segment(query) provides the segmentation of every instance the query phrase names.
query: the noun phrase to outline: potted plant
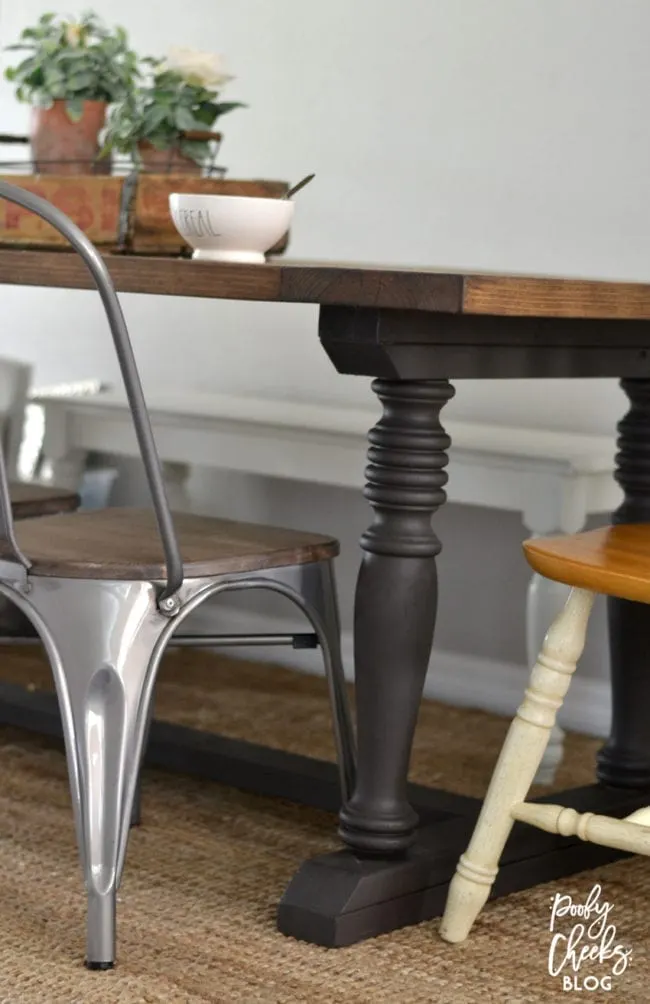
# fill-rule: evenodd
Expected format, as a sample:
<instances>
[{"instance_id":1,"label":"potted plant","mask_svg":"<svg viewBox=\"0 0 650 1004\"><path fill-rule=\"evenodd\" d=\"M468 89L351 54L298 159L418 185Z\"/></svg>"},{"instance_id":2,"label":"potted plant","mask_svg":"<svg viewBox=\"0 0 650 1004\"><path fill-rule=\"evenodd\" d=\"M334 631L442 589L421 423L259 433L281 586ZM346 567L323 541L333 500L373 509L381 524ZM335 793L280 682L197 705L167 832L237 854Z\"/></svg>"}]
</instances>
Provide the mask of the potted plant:
<instances>
[{"instance_id":1,"label":"potted plant","mask_svg":"<svg viewBox=\"0 0 650 1004\"><path fill-rule=\"evenodd\" d=\"M11 50L26 50L29 54L21 63L4 71L6 78L15 83L17 99L33 104L30 134L36 169L43 173L86 173L89 169L99 173L110 173L110 159L87 166L97 160L100 146L98 137L105 123L107 104L124 99L132 88L137 71L137 56L129 49L127 34L123 28L108 29L93 12L88 12L78 21L65 20L51 13L43 14L37 24L24 30L17 44L6 47Z\"/></svg>"},{"instance_id":2,"label":"potted plant","mask_svg":"<svg viewBox=\"0 0 650 1004\"><path fill-rule=\"evenodd\" d=\"M105 151L115 150L129 155L146 170L164 172L198 173L210 154L210 141L220 139L219 133L214 132L215 123L223 115L243 105L239 102L222 102L218 100L221 87L233 78L226 72L220 56L188 49L173 49L165 59L148 59L144 61L151 67L151 78L148 84L133 90L110 110L105 138Z\"/></svg>"}]
</instances>

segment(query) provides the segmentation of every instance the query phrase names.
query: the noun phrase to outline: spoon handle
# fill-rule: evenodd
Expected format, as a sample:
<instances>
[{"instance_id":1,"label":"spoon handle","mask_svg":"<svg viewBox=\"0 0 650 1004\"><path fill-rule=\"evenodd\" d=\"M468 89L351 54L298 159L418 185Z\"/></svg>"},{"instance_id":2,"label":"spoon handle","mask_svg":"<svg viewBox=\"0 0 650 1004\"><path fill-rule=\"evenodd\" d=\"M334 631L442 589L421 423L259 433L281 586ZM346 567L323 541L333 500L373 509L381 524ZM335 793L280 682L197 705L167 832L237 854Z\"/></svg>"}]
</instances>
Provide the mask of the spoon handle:
<instances>
[{"instance_id":1,"label":"spoon handle","mask_svg":"<svg viewBox=\"0 0 650 1004\"><path fill-rule=\"evenodd\" d=\"M289 199L308 184L314 179L315 175L314 173L308 175L301 180L288 191L284 197L284 199Z\"/></svg>"}]
</instances>

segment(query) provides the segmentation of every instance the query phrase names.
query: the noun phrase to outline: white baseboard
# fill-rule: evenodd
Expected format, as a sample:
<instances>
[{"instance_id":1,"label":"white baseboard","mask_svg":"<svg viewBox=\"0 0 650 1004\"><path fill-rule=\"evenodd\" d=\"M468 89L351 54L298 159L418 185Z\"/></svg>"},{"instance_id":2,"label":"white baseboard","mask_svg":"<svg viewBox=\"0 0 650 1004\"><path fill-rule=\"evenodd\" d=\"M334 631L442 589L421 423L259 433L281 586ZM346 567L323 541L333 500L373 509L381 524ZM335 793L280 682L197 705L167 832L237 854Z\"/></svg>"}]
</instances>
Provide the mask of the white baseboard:
<instances>
[{"instance_id":1,"label":"white baseboard","mask_svg":"<svg viewBox=\"0 0 650 1004\"><path fill-rule=\"evenodd\" d=\"M472 654L435 650L432 655L424 690L425 696L456 706L481 709L510 717L520 703L529 672L524 666L496 661ZM578 671L559 716L559 723L568 730L600 737L608 736L610 721L610 694L608 681L580 676ZM220 608L207 605L186 622L186 630L198 633L288 633L306 628L298 622L249 612L223 603ZM304 672L319 674L323 672L319 650L252 646L232 649L230 654L242 658L277 663ZM353 680L353 641L351 632L343 632L342 651L346 677Z\"/></svg>"}]
</instances>

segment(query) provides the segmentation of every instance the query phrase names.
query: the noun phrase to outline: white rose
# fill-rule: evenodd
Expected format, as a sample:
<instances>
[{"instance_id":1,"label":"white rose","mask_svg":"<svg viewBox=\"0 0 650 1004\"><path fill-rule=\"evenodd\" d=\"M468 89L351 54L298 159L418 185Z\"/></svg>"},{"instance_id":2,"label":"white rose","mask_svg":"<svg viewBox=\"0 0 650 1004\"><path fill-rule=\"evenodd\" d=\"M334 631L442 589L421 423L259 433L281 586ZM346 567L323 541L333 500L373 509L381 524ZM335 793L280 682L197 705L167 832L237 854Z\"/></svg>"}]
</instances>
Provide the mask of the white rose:
<instances>
[{"instance_id":1,"label":"white rose","mask_svg":"<svg viewBox=\"0 0 650 1004\"><path fill-rule=\"evenodd\" d=\"M172 71L178 73L190 84L196 84L208 88L218 88L233 78L226 70L221 56L214 54L186 48L172 48L159 68L163 71Z\"/></svg>"},{"instance_id":2,"label":"white rose","mask_svg":"<svg viewBox=\"0 0 650 1004\"><path fill-rule=\"evenodd\" d=\"M80 24L73 22L66 22L64 31L67 44L72 47L77 47L80 43L82 31L82 27Z\"/></svg>"}]
</instances>

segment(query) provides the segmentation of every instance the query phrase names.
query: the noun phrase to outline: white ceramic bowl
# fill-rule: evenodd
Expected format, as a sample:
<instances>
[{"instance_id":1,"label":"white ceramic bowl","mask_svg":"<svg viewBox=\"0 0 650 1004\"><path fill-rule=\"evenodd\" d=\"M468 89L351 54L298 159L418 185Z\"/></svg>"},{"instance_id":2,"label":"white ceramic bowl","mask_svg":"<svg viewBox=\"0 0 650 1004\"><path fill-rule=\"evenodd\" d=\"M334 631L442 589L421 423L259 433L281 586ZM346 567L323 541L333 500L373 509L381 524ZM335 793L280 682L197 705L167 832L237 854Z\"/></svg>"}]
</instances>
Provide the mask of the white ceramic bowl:
<instances>
[{"instance_id":1,"label":"white ceramic bowl","mask_svg":"<svg viewBox=\"0 0 650 1004\"><path fill-rule=\"evenodd\" d=\"M240 196L189 194L175 193L170 195L170 212L176 228L187 243L194 248L193 259L231 262L264 263L264 253L271 249L288 231L293 214L294 204L291 200Z\"/></svg>"}]
</instances>

